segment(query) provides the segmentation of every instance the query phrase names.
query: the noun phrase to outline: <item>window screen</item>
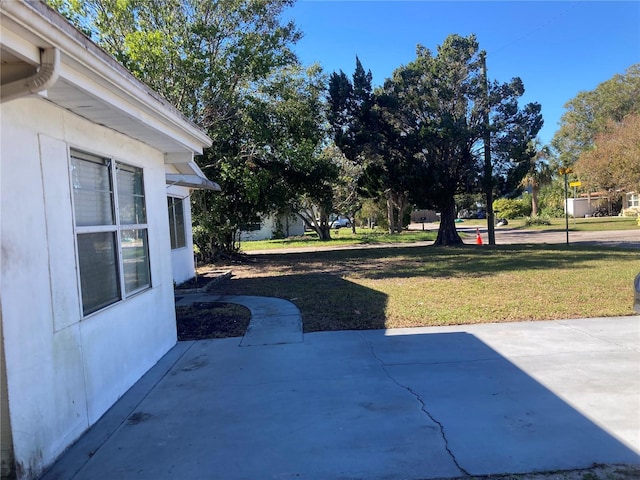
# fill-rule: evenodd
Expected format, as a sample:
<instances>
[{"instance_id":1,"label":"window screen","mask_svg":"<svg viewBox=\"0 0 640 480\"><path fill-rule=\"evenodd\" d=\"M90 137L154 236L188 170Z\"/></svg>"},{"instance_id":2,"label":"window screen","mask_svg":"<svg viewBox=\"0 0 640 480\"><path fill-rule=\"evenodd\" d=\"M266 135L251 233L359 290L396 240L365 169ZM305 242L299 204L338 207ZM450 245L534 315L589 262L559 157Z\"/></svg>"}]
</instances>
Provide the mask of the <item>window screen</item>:
<instances>
[{"instance_id":1,"label":"window screen","mask_svg":"<svg viewBox=\"0 0 640 480\"><path fill-rule=\"evenodd\" d=\"M147 229L134 229L130 230L121 230L121 245L123 261L123 265L125 289L125 294L130 294L150 286L150 278L147 239Z\"/></svg>"},{"instance_id":2,"label":"window screen","mask_svg":"<svg viewBox=\"0 0 640 480\"><path fill-rule=\"evenodd\" d=\"M98 159L89 160L72 157L75 215L76 226L103 225L114 225L113 202L113 192L110 171L110 160Z\"/></svg>"},{"instance_id":3,"label":"window screen","mask_svg":"<svg viewBox=\"0 0 640 480\"><path fill-rule=\"evenodd\" d=\"M118 276L118 267L115 234L110 232L80 234L77 236L83 310L84 315L89 314L115 302L120 299L120 284Z\"/></svg>"}]
</instances>

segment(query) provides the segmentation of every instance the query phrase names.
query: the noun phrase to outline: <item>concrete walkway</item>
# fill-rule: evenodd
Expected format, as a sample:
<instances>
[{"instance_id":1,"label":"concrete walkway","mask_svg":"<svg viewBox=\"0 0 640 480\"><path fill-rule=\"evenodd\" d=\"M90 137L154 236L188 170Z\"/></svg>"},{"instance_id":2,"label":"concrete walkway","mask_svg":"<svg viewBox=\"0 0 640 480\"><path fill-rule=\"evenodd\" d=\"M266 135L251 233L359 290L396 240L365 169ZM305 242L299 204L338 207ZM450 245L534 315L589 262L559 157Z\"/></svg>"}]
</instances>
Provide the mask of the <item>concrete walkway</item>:
<instances>
[{"instance_id":1,"label":"concrete walkway","mask_svg":"<svg viewBox=\"0 0 640 480\"><path fill-rule=\"evenodd\" d=\"M294 310L282 303L283 319L278 318L274 303L254 297L217 297L217 301L238 302L263 315L243 338L180 342L45 474L44 480L185 479L427 479L473 475L585 468L595 463L640 465L640 316L629 317L389 330L300 333Z\"/></svg>"},{"instance_id":2,"label":"concrete walkway","mask_svg":"<svg viewBox=\"0 0 640 480\"><path fill-rule=\"evenodd\" d=\"M250 296L228 295L214 295L206 293L192 294L180 295L176 302L176 306L187 306L194 303L213 302L239 304L249 309L251 313L251 319L250 324L239 346L273 345L291 343L299 343L303 341L301 312L293 303L279 298Z\"/></svg>"}]
</instances>

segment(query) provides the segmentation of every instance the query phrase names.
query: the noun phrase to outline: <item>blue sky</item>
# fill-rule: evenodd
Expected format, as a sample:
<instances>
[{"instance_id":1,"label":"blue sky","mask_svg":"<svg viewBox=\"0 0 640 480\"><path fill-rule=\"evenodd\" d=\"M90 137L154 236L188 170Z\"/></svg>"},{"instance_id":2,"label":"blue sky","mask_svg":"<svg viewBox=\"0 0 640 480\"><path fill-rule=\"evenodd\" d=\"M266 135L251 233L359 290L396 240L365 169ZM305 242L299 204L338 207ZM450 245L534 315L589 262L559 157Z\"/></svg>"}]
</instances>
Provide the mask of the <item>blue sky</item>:
<instances>
[{"instance_id":1,"label":"blue sky","mask_svg":"<svg viewBox=\"0 0 640 480\"><path fill-rule=\"evenodd\" d=\"M640 2L484 1L383 1L299 0L284 16L294 19L304 36L295 49L304 65L319 62L327 73L342 69L349 77L353 72L357 54L366 69L371 69L374 85L381 85L397 67L415 60L415 50L418 43L434 51L451 32L466 36L475 32L482 49L487 51L488 78L504 82L517 75L523 80L526 91L522 103L537 101L542 107L545 125L539 135L544 143L550 142L556 130L566 102L585 90L592 90L600 83L640 61Z\"/></svg>"}]
</instances>

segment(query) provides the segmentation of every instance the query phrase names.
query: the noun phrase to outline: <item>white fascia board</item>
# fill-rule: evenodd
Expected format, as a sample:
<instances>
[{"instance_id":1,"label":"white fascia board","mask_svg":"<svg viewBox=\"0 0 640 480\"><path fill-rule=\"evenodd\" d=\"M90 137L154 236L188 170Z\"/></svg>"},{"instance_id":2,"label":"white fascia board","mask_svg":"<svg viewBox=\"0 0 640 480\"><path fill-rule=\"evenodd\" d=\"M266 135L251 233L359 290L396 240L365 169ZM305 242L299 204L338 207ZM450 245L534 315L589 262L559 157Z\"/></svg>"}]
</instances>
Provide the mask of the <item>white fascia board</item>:
<instances>
[{"instance_id":1,"label":"white fascia board","mask_svg":"<svg viewBox=\"0 0 640 480\"><path fill-rule=\"evenodd\" d=\"M118 110L128 117L137 119L158 132L173 138L185 148L200 154L202 149L211 145L212 141L204 132L158 94L137 79L114 59L66 21L63 17L42 2L9 1L0 3L0 12L3 18L3 30L9 27L9 18L13 21L17 31L25 30L38 39L38 48L58 47L62 54L61 77L92 95L111 103Z\"/></svg>"},{"instance_id":2,"label":"white fascia board","mask_svg":"<svg viewBox=\"0 0 640 480\"><path fill-rule=\"evenodd\" d=\"M0 43L3 49L7 49L12 53L26 62L36 66L40 63L40 49L32 42L28 41L25 37L25 35L13 30L7 28L5 24L5 17L3 14L0 18L2 24L0 27Z\"/></svg>"}]
</instances>

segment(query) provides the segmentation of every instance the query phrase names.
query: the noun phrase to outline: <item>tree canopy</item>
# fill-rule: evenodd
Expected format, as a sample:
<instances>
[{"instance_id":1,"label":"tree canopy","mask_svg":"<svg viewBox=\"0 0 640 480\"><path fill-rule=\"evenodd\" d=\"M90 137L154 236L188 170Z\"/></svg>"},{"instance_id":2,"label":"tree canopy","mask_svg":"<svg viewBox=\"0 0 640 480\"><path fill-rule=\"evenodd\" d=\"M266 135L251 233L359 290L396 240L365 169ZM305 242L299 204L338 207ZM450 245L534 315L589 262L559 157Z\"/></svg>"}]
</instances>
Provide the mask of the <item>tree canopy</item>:
<instances>
[{"instance_id":1,"label":"tree canopy","mask_svg":"<svg viewBox=\"0 0 640 480\"><path fill-rule=\"evenodd\" d=\"M561 164L571 166L577 161L581 154L589 150L593 147L596 135L609 131L622 121L628 114L640 114L640 64L636 64L629 67L624 74L617 74L612 78L598 85L594 90L581 92L574 98L568 101L565 105L566 112L562 115L559 128L552 141L552 145L559 155Z\"/></svg>"},{"instance_id":2,"label":"tree canopy","mask_svg":"<svg viewBox=\"0 0 640 480\"><path fill-rule=\"evenodd\" d=\"M594 147L583 153L575 164L574 169L587 189L594 191L598 189L611 190L624 190L628 192L640 192L640 114L628 114L620 123L607 125L601 133L596 134L593 140Z\"/></svg>"},{"instance_id":3,"label":"tree canopy","mask_svg":"<svg viewBox=\"0 0 640 480\"><path fill-rule=\"evenodd\" d=\"M405 210L410 206L431 207L441 212L442 220L436 244L454 245L462 242L455 229L455 194L484 190L490 212L494 191L520 179L512 173L535 153L528 146L542 124L539 104L517 105L525 89L519 77L505 83L487 81L484 57L474 36L449 35L435 53L418 45L415 61L398 68L381 87L373 89L371 72L365 70L358 58L351 79L342 72L332 74L327 82L319 67L301 68L292 48L301 35L293 22L282 22L282 14L295 0L48 0L142 80L163 95L197 123L205 127L215 144L198 160L204 172L221 185L223 193L195 192L193 196L194 240L207 260L217 251L235 251L238 247L238 229L263 214L296 212L324 239L330 239L328 218L338 212L353 217L362 204L358 196L386 199L390 231L400 231ZM491 148L492 157L482 155L482 142Z\"/></svg>"},{"instance_id":4,"label":"tree canopy","mask_svg":"<svg viewBox=\"0 0 640 480\"><path fill-rule=\"evenodd\" d=\"M412 204L441 211L441 222L436 244L452 245L463 243L455 228L455 194L472 191L483 183L491 193L496 183L494 176L506 176L516 163L526 160L533 154L528 147L542 125L539 104L529 104L520 110L517 99L525 92L521 80L517 78L508 83L486 82L480 50L475 36L449 35L435 53L418 45L415 61L397 69L382 87L370 94L370 76L365 76L358 60L352 84L343 72L333 74L330 81L331 121L336 142L347 156L361 159L365 166L361 184L371 194L386 195L388 207L394 205L401 213L406 205ZM494 154L492 163L486 168L479 148L488 132L491 136L491 147ZM356 95L356 78L364 78L362 92ZM394 226L390 212L390 230Z\"/></svg>"},{"instance_id":5,"label":"tree canopy","mask_svg":"<svg viewBox=\"0 0 640 480\"><path fill-rule=\"evenodd\" d=\"M208 260L217 251L235 251L238 247L238 229L245 224L255 222L262 215L294 212L301 204L311 201L325 205L332 197L331 186L338 172L321 154L325 137L323 100L326 80L318 67L302 68L291 48L301 36L294 23L282 21L282 14L295 0L85 0L49 0L54 5L139 78L164 96L195 122L205 127L214 144L198 160L204 173L221 185L222 193L195 192L193 196L194 239L202 255Z\"/></svg>"}]
</instances>

